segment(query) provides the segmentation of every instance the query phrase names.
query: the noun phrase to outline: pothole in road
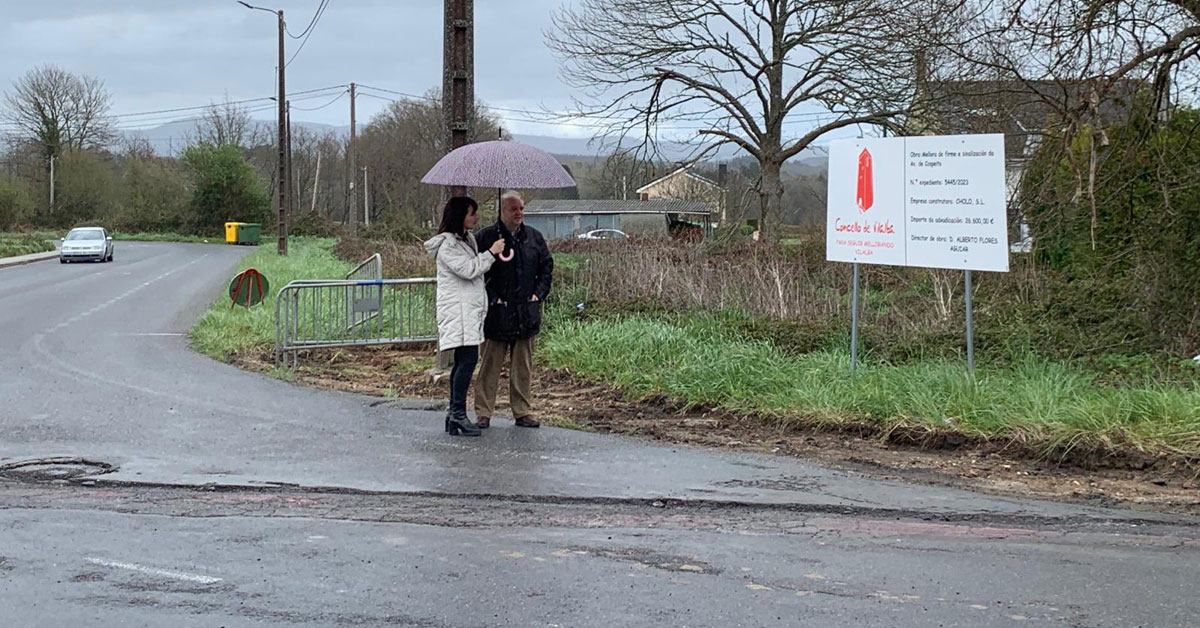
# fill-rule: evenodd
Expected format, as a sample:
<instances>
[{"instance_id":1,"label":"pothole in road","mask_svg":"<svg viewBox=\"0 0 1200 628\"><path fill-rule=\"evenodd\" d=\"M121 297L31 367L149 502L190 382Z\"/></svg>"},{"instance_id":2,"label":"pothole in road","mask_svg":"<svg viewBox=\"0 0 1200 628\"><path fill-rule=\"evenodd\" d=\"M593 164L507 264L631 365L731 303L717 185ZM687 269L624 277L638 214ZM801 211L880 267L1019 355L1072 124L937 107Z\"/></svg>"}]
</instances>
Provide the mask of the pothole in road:
<instances>
[{"instance_id":1,"label":"pothole in road","mask_svg":"<svg viewBox=\"0 0 1200 628\"><path fill-rule=\"evenodd\" d=\"M632 563L640 568L652 568L666 571L688 573L696 573L710 575L719 575L722 570L694 557L679 556L645 548L609 548L587 547L574 547L562 551L571 553L584 555L588 554L619 561Z\"/></svg>"},{"instance_id":2,"label":"pothole in road","mask_svg":"<svg viewBox=\"0 0 1200 628\"><path fill-rule=\"evenodd\" d=\"M108 473L116 470L114 466L103 462L87 460L80 458L63 458L38 459L0 464L0 478L28 482L43 482L66 481L85 476Z\"/></svg>"}]
</instances>

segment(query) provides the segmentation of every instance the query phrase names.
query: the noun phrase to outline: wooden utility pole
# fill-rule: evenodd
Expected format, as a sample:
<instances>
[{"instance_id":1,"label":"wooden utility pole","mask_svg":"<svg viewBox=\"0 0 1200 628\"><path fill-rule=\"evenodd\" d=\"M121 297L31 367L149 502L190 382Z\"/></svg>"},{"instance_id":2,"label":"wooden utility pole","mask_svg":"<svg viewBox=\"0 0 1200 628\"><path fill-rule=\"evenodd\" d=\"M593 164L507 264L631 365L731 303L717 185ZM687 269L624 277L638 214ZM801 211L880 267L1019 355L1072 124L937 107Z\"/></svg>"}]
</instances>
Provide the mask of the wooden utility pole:
<instances>
[{"instance_id":1,"label":"wooden utility pole","mask_svg":"<svg viewBox=\"0 0 1200 628\"><path fill-rule=\"evenodd\" d=\"M286 125L285 82L286 61L285 56L285 31L284 10L278 10L278 91L277 95L278 109L279 156L278 239L277 254L282 255L288 255L287 211L289 200L287 190L290 181L287 170L287 158L286 149L288 138Z\"/></svg>"},{"instance_id":2,"label":"wooden utility pole","mask_svg":"<svg viewBox=\"0 0 1200 628\"><path fill-rule=\"evenodd\" d=\"M352 234L357 233L358 218L357 213L357 195L354 190L357 177L357 151L355 106L356 100L356 83L352 82L350 86L350 135L348 155L349 189L349 199L348 216L349 228Z\"/></svg>"}]
</instances>

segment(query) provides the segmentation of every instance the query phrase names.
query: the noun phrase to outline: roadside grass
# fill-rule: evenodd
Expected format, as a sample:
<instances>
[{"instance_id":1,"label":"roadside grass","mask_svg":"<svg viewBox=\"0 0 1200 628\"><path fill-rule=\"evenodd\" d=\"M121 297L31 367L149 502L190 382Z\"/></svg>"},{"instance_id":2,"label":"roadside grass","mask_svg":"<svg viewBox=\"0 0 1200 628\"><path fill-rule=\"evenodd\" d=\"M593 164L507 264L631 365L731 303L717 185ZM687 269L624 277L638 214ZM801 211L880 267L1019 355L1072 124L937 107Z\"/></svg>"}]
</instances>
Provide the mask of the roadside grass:
<instances>
[{"instance_id":1,"label":"roadside grass","mask_svg":"<svg viewBox=\"0 0 1200 628\"><path fill-rule=\"evenodd\" d=\"M273 346L275 339L275 294L286 284L297 279L340 279L354 266L334 256L331 251L335 240L327 238L309 238L297 237L289 240L289 255L282 257L276 253L274 244L260 246L257 251L244 258L238 271L254 267L265 275L271 285L264 303L249 309L239 306L231 307L228 296L223 294L214 302L188 334L193 349L217 360L228 361L233 354Z\"/></svg>"},{"instance_id":2,"label":"roadside grass","mask_svg":"<svg viewBox=\"0 0 1200 628\"><path fill-rule=\"evenodd\" d=\"M756 329L761 317L736 310L702 311L651 309L629 313L589 305L590 285L568 280L557 287L546 309L546 321L537 356L540 363L619 387L634 399L664 398L684 406L708 406L736 413L749 413L790 426L867 426L880 436L898 431L912 436L950 434L1014 444L1055 457L1073 452L1135 451L1200 459L1200 370L1166 381L1131 378L1116 382L1098 370L1013 349L1004 359L981 367L972 383L961 359L937 354L891 362L887 353L869 354L852 376L844 337L799 331L781 336ZM189 334L194 349L222 361L239 352L270 347L274 341L274 292L293 279L342 277L354 264L334 257L332 239L296 238L289 256L281 259L266 245L245 259L241 268L258 267L273 285L266 303L249 310L230 307L226 297L219 298ZM564 255L560 261L564 276L580 272L586 265L582 256ZM431 365L432 356L393 366L395 372L420 371ZM583 427L564 417L562 426ZM277 370L276 376L287 380L292 373Z\"/></svg>"},{"instance_id":3,"label":"roadside grass","mask_svg":"<svg viewBox=\"0 0 1200 628\"><path fill-rule=\"evenodd\" d=\"M204 243L220 243L224 242L224 238L222 234L218 234L213 236L204 236L186 235L174 233L144 233L146 232L132 233L114 232L112 235L114 240L123 241L171 242Z\"/></svg>"},{"instance_id":4,"label":"roadside grass","mask_svg":"<svg viewBox=\"0 0 1200 628\"><path fill-rule=\"evenodd\" d=\"M55 232L33 232L29 233L0 233L0 258L17 256L56 250L53 241L59 237Z\"/></svg>"},{"instance_id":5,"label":"roadside grass","mask_svg":"<svg viewBox=\"0 0 1200 628\"><path fill-rule=\"evenodd\" d=\"M748 340L737 333L736 314L699 314L668 321L642 315L558 319L539 343L539 359L546 364L618 386L635 398L665 397L690 406L707 406L774 417L788 425L868 424L885 433L900 428L957 433L977 438L1010 440L1051 455L1065 452L1130 448L1153 454L1166 453L1194 458L1200 456L1200 385L1115 387L1096 382L1094 375L1034 356L996 369L980 369L973 385L961 361L936 359L900 364L867 361L851 376L847 350L827 349L790 356L767 340Z\"/></svg>"}]
</instances>

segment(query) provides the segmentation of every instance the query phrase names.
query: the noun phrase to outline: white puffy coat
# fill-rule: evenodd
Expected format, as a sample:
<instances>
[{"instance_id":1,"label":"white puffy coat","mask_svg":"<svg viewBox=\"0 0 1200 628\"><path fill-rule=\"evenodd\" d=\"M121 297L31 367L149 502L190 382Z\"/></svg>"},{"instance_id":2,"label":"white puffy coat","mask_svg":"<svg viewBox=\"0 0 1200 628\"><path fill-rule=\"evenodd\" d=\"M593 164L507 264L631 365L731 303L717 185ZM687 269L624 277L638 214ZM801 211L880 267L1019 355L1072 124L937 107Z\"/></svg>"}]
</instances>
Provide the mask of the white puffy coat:
<instances>
[{"instance_id":1,"label":"white puffy coat","mask_svg":"<svg viewBox=\"0 0 1200 628\"><path fill-rule=\"evenodd\" d=\"M484 342L483 326L488 307L483 275L491 268L496 258L488 252L479 253L474 235L468 233L466 240L449 233L441 233L426 241L424 245L428 253L436 259L437 275L437 289L436 304L439 342L439 351L463 346L480 345Z\"/></svg>"}]
</instances>

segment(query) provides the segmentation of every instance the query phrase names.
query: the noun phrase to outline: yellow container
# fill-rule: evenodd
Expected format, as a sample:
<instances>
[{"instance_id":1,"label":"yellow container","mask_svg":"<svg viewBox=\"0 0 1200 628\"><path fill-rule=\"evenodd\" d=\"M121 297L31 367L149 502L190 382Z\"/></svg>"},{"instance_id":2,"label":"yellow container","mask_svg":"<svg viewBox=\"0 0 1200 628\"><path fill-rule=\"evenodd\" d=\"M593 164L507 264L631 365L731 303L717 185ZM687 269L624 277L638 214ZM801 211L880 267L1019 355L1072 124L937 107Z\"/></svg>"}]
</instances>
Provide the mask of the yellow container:
<instances>
[{"instance_id":1,"label":"yellow container","mask_svg":"<svg viewBox=\"0 0 1200 628\"><path fill-rule=\"evenodd\" d=\"M236 222L225 222L225 241L229 243L238 244L238 227L244 223Z\"/></svg>"}]
</instances>

